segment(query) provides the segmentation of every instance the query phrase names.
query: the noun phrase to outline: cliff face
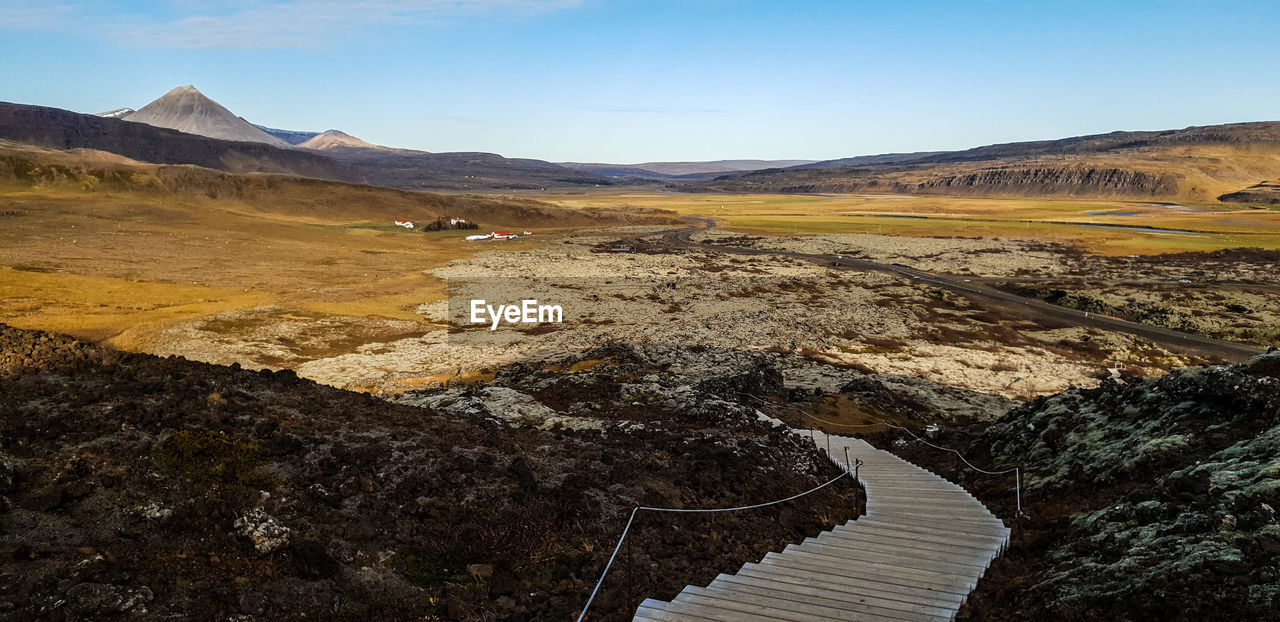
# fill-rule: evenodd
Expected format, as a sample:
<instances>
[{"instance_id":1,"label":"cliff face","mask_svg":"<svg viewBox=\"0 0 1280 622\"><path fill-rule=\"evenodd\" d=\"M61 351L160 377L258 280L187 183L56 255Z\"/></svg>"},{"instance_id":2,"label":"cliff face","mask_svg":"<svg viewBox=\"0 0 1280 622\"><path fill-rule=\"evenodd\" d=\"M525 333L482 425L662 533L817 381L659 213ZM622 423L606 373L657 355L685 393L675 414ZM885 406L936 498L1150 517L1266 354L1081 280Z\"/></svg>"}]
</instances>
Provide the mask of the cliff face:
<instances>
[{"instance_id":1,"label":"cliff face","mask_svg":"<svg viewBox=\"0 0 1280 622\"><path fill-rule=\"evenodd\" d=\"M1003 193L1023 195L1089 195L1161 196L1174 194L1178 191L1177 176L1169 174L1158 174L1114 168L1060 167L999 167L964 174L942 177L917 184L920 191Z\"/></svg>"},{"instance_id":2,"label":"cliff face","mask_svg":"<svg viewBox=\"0 0 1280 622\"><path fill-rule=\"evenodd\" d=\"M0 102L0 138L33 145L57 149L87 148L110 152L140 161L161 164L189 164L240 173L254 172L279 173L338 180L352 180L354 176L347 167L321 155L279 148L260 143L232 141L210 138L123 120L80 114L60 109Z\"/></svg>"},{"instance_id":3,"label":"cliff face","mask_svg":"<svg viewBox=\"0 0 1280 622\"><path fill-rule=\"evenodd\" d=\"M696 189L736 192L850 193L875 192L1034 197L1062 196L1146 199L1157 198L1203 201L1280 175L1280 122L1259 122L1196 127L1164 131L1120 132L1043 141L989 145L962 151L887 154L831 160L784 169L732 174L718 177ZM1255 195L1221 199L1259 202Z\"/></svg>"},{"instance_id":4,"label":"cliff face","mask_svg":"<svg viewBox=\"0 0 1280 622\"><path fill-rule=\"evenodd\" d=\"M1178 194L1179 176L1122 169L1068 165L1064 166L1002 166L949 174L904 170L885 172L863 169L806 173L776 172L752 178L749 187L754 190L793 193L828 193L883 192L913 194L1048 196L1097 196L1148 197L1170 196ZM733 188L742 189L740 182L728 181Z\"/></svg>"}]
</instances>

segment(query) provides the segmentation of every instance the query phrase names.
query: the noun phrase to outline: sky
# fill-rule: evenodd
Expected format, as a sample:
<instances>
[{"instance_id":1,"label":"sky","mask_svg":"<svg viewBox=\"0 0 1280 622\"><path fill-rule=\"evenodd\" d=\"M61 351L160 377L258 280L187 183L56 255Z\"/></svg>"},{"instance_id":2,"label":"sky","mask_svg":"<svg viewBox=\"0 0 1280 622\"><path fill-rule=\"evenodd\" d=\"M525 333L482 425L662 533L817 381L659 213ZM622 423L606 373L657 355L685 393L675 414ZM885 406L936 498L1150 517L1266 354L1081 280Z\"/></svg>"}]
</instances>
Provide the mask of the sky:
<instances>
[{"instance_id":1,"label":"sky","mask_svg":"<svg viewBox=\"0 0 1280 622\"><path fill-rule=\"evenodd\" d=\"M555 161L622 163L743 158L819 160L879 153L960 149L986 144L1128 130L1280 119L1280 1L930 1L536 0L5 0L0 3L0 100L94 113L122 107L138 108L178 85L190 84L255 124L316 132L334 127L373 143L432 151L483 151Z\"/></svg>"}]
</instances>

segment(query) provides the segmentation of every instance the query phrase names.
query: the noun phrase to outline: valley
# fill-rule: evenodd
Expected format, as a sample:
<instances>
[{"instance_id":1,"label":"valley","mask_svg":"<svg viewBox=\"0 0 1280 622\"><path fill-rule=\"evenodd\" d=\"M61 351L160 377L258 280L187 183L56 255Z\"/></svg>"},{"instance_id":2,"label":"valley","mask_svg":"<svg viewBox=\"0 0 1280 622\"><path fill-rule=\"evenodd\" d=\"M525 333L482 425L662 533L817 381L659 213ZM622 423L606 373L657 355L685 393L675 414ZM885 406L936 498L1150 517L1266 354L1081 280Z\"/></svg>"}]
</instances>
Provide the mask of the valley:
<instances>
[{"instance_id":1,"label":"valley","mask_svg":"<svg viewBox=\"0 0 1280 622\"><path fill-rule=\"evenodd\" d=\"M750 78L770 86L733 102L605 101L618 66L592 75L601 97L557 103L548 95L583 76L539 68L492 89L450 73L450 54L423 54L394 90L402 118L376 118L386 101L324 74L325 99L302 102L311 83L291 75L287 110L232 79L216 82L245 117L186 84L144 104L136 85L91 94L99 115L32 104L0 103L0 621L105 619L523 621L542 620L1022 620L1261 619L1278 608L1280 390L1280 122L1263 121L1104 133L936 151L944 138L899 122L909 153L876 153L871 127L833 158L738 158L718 152L810 115L807 100L698 150L717 159L673 159L639 150L614 164L586 154L628 153L610 139L640 127L655 145L697 143L700 130L735 124L803 62ZM419 7L354 4L340 20L358 25L366 9L408 31L429 22ZM289 38L312 22L258 19L301 6L334 12L332 3L287 3L249 14ZM672 84L717 83L718 71L678 78L705 50L671 64ZM582 159L560 150L581 123L595 128ZM861 120L854 97L815 136ZM431 5L454 18L485 13L478 3ZM479 77L542 49L535 45L467 75ZM230 5L222 17L182 21L180 31L243 15ZM498 3L533 24L548 10ZM557 161L466 149L488 144ZM538 121L568 111L573 122L549 128ZM467 35L501 50L497 31ZM383 63L346 60L376 78ZM428 83L431 97L402 97Z\"/></svg>"}]
</instances>

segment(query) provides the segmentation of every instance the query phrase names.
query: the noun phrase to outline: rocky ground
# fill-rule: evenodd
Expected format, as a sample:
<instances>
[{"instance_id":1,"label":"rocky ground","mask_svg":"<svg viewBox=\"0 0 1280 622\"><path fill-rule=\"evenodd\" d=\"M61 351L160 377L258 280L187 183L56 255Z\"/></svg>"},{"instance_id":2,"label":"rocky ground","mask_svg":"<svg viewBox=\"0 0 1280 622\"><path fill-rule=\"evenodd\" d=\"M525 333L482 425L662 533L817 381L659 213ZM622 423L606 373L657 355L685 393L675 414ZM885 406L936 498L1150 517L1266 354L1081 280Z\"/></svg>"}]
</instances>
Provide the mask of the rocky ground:
<instances>
[{"instance_id":1,"label":"rocky ground","mask_svg":"<svg viewBox=\"0 0 1280 622\"><path fill-rule=\"evenodd\" d=\"M109 350L58 336L0 327L0 619L190 618L215 620L356 619L522 620L571 618L581 608L633 505L717 508L785 497L836 477L841 471L794 434L761 420L752 402L789 399L792 390L777 367L745 355L735 367L691 381L628 347L600 348L556 371L517 364L501 367L493 382L408 394L398 404L301 380L291 372L262 372ZM636 526L631 552L611 576L594 608L596 619L623 620L643 596L670 598L687 583L699 583L856 515L851 485L841 483L794 503L724 516L643 517Z\"/></svg>"},{"instance_id":2,"label":"rocky ground","mask_svg":"<svg viewBox=\"0 0 1280 622\"><path fill-rule=\"evenodd\" d=\"M1280 542L1276 511L1280 501L1280 355L1274 352L1234 366L1188 367L1158 378L1073 390L1016 408L994 424L942 430L933 442L960 449L978 466L1022 466L1024 518L1008 553L996 561L971 598L966 612L972 619L997 620L1250 620L1273 619L1280 602L1280 570L1274 561ZM963 484L1002 516L1014 516L1012 481L958 469L955 458L917 443L894 443L895 435L884 435L878 442Z\"/></svg>"},{"instance_id":3,"label":"rocky ground","mask_svg":"<svg viewBox=\"0 0 1280 622\"><path fill-rule=\"evenodd\" d=\"M1280 289L1261 286L1239 285L1229 287L1189 280L1183 283L1136 288L1130 285L1108 285L1104 286L1070 285L1064 286L1051 283L1007 283L1003 287L1020 295L1037 298L1063 306L1185 332L1268 347L1280 346Z\"/></svg>"},{"instance_id":4,"label":"rocky ground","mask_svg":"<svg viewBox=\"0 0 1280 622\"><path fill-rule=\"evenodd\" d=\"M1138 285L1178 284L1183 278L1199 285L1225 282L1280 286L1280 251L1244 248L1210 251L1128 256L1124 257L1088 255L1078 248L1063 244L1022 239L948 237L910 237L867 234L839 234L796 237L772 236L744 236L724 231L711 230L694 236L694 240L715 243L747 244L758 248L857 257L882 263L901 263L926 271L993 279L1030 278L1063 283L1110 281Z\"/></svg>"},{"instance_id":5,"label":"rocky ground","mask_svg":"<svg viewBox=\"0 0 1280 622\"><path fill-rule=\"evenodd\" d=\"M709 353L737 350L787 354L783 372L803 376L813 368L842 367L851 370L925 379L929 383L1017 399L1093 384L1110 369L1162 370L1189 362L1142 340L1125 335L1036 322L977 306L964 298L886 274L848 272L775 256L737 257L694 249L674 251L655 245L637 253L605 253L619 238L593 234L570 238L533 250L488 252L432 272L450 282L451 300L554 301L566 310L562 325L494 331L470 324L447 300L423 305L418 310L426 324L444 326L420 336L362 345L347 353L302 362L295 367L300 375L334 386L388 393L441 384L450 378L519 361L544 363L621 339L641 347L677 344L696 346ZM938 253L979 258L996 257L995 250L973 240L927 240L903 251L921 262ZM1029 250L1001 255L1049 264L1062 258ZM182 343L203 344L210 341L192 333ZM713 368L717 360L707 359L700 367Z\"/></svg>"},{"instance_id":6,"label":"rocky ground","mask_svg":"<svg viewBox=\"0 0 1280 622\"><path fill-rule=\"evenodd\" d=\"M1008 240L981 238L904 237L869 234L837 234L796 237L748 236L714 230L694 235L693 239L699 242L748 244L753 247L813 254L842 255L884 263L903 263L924 271L982 276L1010 276L1018 274L1055 275L1070 273L1082 258L1080 252L1063 245L1025 240Z\"/></svg>"}]
</instances>

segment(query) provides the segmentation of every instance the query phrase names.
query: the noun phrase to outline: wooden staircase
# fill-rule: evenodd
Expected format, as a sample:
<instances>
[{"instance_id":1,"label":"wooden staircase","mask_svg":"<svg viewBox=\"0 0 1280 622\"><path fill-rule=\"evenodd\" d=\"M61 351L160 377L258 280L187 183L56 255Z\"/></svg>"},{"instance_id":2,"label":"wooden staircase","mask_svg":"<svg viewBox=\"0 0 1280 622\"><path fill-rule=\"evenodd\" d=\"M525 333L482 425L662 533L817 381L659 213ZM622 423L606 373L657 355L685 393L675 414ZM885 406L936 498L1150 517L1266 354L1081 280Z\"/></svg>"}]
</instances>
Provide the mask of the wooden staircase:
<instances>
[{"instance_id":1,"label":"wooden staircase","mask_svg":"<svg viewBox=\"0 0 1280 622\"><path fill-rule=\"evenodd\" d=\"M846 447L851 458L861 459L860 480L867 493L867 514L799 544L788 545L782 552L768 554L758 563L747 563L735 574L721 574L705 587L689 586L669 602L647 599L638 607L634 621L767 621L814 622L834 620L882 621L886 622L952 620L992 560L1003 551L1011 531L964 489L930 472L856 438L814 433L814 440L819 447L830 447L831 458L842 464Z\"/></svg>"}]
</instances>

